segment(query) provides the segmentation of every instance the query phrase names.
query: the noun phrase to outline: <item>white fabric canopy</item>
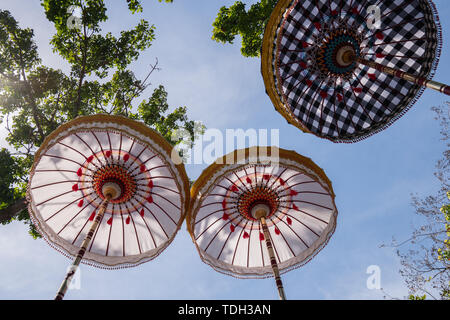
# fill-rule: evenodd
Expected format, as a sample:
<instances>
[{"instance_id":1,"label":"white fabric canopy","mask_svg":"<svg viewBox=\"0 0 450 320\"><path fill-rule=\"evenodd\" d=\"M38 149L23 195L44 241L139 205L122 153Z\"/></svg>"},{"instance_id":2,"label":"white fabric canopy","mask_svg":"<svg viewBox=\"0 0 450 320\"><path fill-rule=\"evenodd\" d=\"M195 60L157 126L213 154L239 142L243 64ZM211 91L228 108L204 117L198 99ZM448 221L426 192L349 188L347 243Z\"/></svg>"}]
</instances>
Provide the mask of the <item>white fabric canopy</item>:
<instances>
[{"instance_id":1,"label":"white fabric canopy","mask_svg":"<svg viewBox=\"0 0 450 320\"><path fill-rule=\"evenodd\" d=\"M334 195L330 184L322 178L323 174L320 168L301 161L300 156L288 151L289 157L285 159L282 151L278 165L265 165L257 163L218 165L199 178L194 187L192 209L188 220L192 237L203 260L218 271L240 277L258 277L271 276L272 270L264 240L261 224L248 213L249 204L254 203L262 199L271 203L272 213L266 218L277 262L281 272L285 272L306 262L327 243L336 226L337 210L334 203Z\"/></svg>"},{"instance_id":2,"label":"white fabric canopy","mask_svg":"<svg viewBox=\"0 0 450 320\"><path fill-rule=\"evenodd\" d=\"M187 182L185 171L174 164L168 151L170 147L158 133L135 122L122 117L96 116L84 118L54 133L43 145L37 154L30 178L28 193L30 214L39 231L49 243L67 255L75 256L91 224L94 214L102 202L101 185L109 181L118 181L125 196L108 204L105 214L84 257L85 262L101 267L112 268L131 266L151 260L167 247L173 239L183 220L186 212Z\"/></svg>"}]
</instances>

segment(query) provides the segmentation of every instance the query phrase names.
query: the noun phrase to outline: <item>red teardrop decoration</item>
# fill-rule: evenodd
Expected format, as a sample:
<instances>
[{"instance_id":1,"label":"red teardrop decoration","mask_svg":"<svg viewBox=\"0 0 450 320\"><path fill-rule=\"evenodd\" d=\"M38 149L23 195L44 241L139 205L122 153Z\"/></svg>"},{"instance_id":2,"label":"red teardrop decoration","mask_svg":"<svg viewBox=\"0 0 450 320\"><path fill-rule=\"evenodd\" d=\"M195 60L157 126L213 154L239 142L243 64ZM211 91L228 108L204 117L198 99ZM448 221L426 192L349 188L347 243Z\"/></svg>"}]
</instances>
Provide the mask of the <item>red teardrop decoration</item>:
<instances>
[{"instance_id":1,"label":"red teardrop decoration","mask_svg":"<svg viewBox=\"0 0 450 320\"><path fill-rule=\"evenodd\" d=\"M321 91L320 94L323 99L327 98L328 95L326 91Z\"/></svg>"},{"instance_id":2,"label":"red teardrop decoration","mask_svg":"<svg viewBox=\"0 0 450 320\"><path fill-rule=\"evenodd\" d=\"M280 185L284 186L285 185L285 181L281 178L279 178L279 181Z\"/></svg>"},{"instance_id":3,"label":"red teardrop decoration","mask_svg":"<svg viewBox=\"0 0 450 320\"><path fill-rule=\"evenodd\" d=\"M84 201L85 200L81 199L78 204L78 207L82 207L84 202Z\"/></svg>"},{"instance_id":4,"label":"red teardrop decoration","mask_svg":"<svg viewBox=\"0 0 450 320\"><path fill-rule=\"evenodd\" d=\"M249 238L249 234L246 232L244 232L243 237L244 239L248 239Z\"/></svg>"},{"instance_id":5,"label":"red teardrop decoration","mask_svg":"<svg viewBox=\"0 0 450 320\"><path fill-rule=\"evenodd\" d=\"M308 87L311 87L313 83L311 80L306 80L306 83Z\"/></svg>"},{"instance_id":6,"label":"red teardrop decoration","mask_svg":"<svg viewBox=\"0 0 450 320\"><path fill-rule=\"evenodd\" d=\"M302 69L306 69L307 68L307 64L303 61L302 60L299 64Z\"/></svg>"},{"instance_id":7,"label":"red teardrop decoration","mask_svg":"<svg viewBox=\"0 0 450 320\"><path fill-rule=\"evenodd\" d=\"M362 92L362 88L353 88L353 91L356 93L361 93Z\"/></svg>"},{"instance_id":8,"label":"red teardrop decoration","mask_svg":"<svg viewBox=\"0 0 450 320\"><path fill-rule=\"evenodd\" d=\"M382 59L383 57L384 59L386 55L382 53L376 53L376 57Z\"/></svg>"},{"instance_id":9,"label":"red teardrop decoration","mask_svg":"<svg viewBox=\"0 0 450 320\"><path fill-rule=\"evenodd\" d=\"M352 13L356 15L360 14L359 13L359 10L355 7L352 9Z\"/></svg>"},{"instance_id":10,"label":"red teardrop decoration","mask_svg":"<svg viewBox=\"0 0 450 320\"><path fill-rule=\"evenodd\" d=\"M260 232L259 235L260 242L261 241L265 240L264 234Z\"/></svg>"},{"instance_id":11,"label":"red teardrop decoration","mask_svg":"<svg viewBox=\"0 0 450 320\"><path fill-rule=\"evenodd\" d=\"M294 210L299 211L298 207L297 207L294 203L292 207L293 209Z\"/></svg>"},{"instance_id":12,"label":"red teardrop decoration","mask_svg":"<svg viewBox=\"0 0 450 320\"><path fill-rule=\"evenodd\" d=\"M247 176L246 181L249 185L250 184L252 183L252 180L248 177Z\"/></svg>"},{"instance_id":13,"label":"red teardrop decoration","mask_svg":"<svg viewBox=\"0 0 450 320\"><path fill-rule=\"evenodd\" d=\"M293 196L299 195L298 194L298 192L292 189L290 191L290 195Z\"/></svg>"},{"instance_id":14,"label":"red teardrop decoration","mask_svg":"<svg viewBox=\"0 0 450 320\"><path fill-rule=\"evenodd\" d=\"M111 157L112 152L109 150L108 149L105 153L105 154L107 158Z\"/></svg>"},{"instance_id":15,"label":"red teardrop decoration","mask_svg":"<svg viewBox=\"0 0 450 320\"><path fill-rule=\"evenodd\" d=\"M129 160L130 156L129 154L125 154L123 157L124 162L127 162Z\"/></svg>"},{"instance_id":16,"label":"red teardrop decoration","mask_svg":"<svg viewBox=\"0 0 450 320\"><path fill-rule=\"evenodd\" d=\"M72 190L74 191L78 191L79 190L78 185L79 184L75 184L72 186Z\"/></svg>"},{"instance_id":17,"label":"red teardrop decoration","mask_svg":"<svg viewBox=\"0 0 450 320\"><path fill-rule=\"evenodd\" d=\"M140 171L143 172L147 171L146 170L146 166L145 165L141 165L140 167Z\"/></svg>"},{"instance_id":18,"label":"red teardrop decoration","mask_svg":"<svg viewBox=\"0 0 450 320\"><path fill-rule=\"evenodd\" d=\"M225 198L222 202L222 205L223 209L226 209L226 200Z\"/></svg>"},{"instance_id":19,"label":"red teardrop decoration","mask_svg":"<svg viewBox=\"0 0 450 320\"><path fill-rule=\"evenodd\" d=\"M341 94L337 94L338 101L341 102L343 100L343 96Z\"/></svg>"},{"instance_id":20,"label":"red teardrop decoration","mask_svg":"<svg viewBox=\"0 0 450 320\"><path fill-rule=\"evenodd\" d=\"M145 214L143 207L140 211L141 218L142 217L144 217L144 212Z\"/></svg>"},{"instance_id":21,"label":"red teardrop decoration","mask_svg":"<svg viewBox=\"0 0 450 320\"><path fill-rule=\"evenodd\" d=\"M263 179L268 180L270 180L270 177L272 177L268 174L264 174L263 177Z\"/></svg>"},{"instance_id":22,"label":"red teardrop decoration","mask_svg":"<svg viewBox=\"0 0 450 320\"><path fill-rule=\"evenodd\" d=\"M319 22L315 22L314 25L316 28L316 29L321 30L321 23Z\"/></svg>"},{"instance_id":23,"label":"red teardrop decoration","mask_svg":"<svg viewBox=\"0 0 450 320\"><path fill-rule=\"evenodd\" d=\"M382 40L384 39L384 35L380 32L377 32L375 35L377 39Z\"/></svg>"},{"instance_id":24,"label":"red teardrop decoration","mask_svg":"<svg viewBox=\"0 0 450 320\"><path fill-rule=\"evenodd\" d=\"M95 210L91 215L89 219L91 221L93 221L95 217L96 213Z\"/></svg>"},{"instance_id":25,"label":"red teardrop decoration","mask_svg":"<svg viewBox=\"0 0 450 320\"><path fill-rule=\"evenodd\" d=\"M147 200L149 203L153 203L153 197L150 195L147 199Z\"/></svg>"},{"instance_id":26,"label":"red teardrop decoration","mask_svg":"<svg viewBox=\"0 0 450 320\"><path fill-rule=\"evenodd\" d=\"M368 76L371 80L376 80L376 75L371 73L369 73Z\"/></svg>"},{"instance_id":27,"label":"red teardrop decoration","mask_svg":"<svg viewBox=\"0 0 450 320\"><path fill-rule=\"evenodd\" d=\"M336 10L332 10L331 13L332 16L337 16L338 15L338 11Z\"/></svg>"},{"instance_id":28,"label":"red teardrop decoration","mask_svg":"<svg viewBox=\"0 0 450 320\"><path fill-rule=\"evenodd\" d=\"M89 163L92 162L92 161L94 157L92 154L91 156L90 156L85 160Z\"/></svg>"},{"instance_id":29,"label":"red teardrop decoration","mask_svg":"<svg viewBox=\"0 0 450 320\"><path fill-rule=\"evenodd\" d=\"M280 233L281 233L279 229L275 227L275 229L274 230L276 235L280 235Z\"/></svg>"},{"instance_id":30,"label":"red teardrop decoration","mask_svg":"<svg viewBox=\"0 0 450 320\"><path fill-rule=\"evenodd\" d=\"M235 226L231 224L230 225L230 231L233 232L235 231Z\"/></svg>"},{"instance_id":31,"label":"red teardrop decoration","mask_svg":"<svg viewBox=\"0 0 450 320\"><path fill-rule=\"evenodd\" d=\"M235 186L237 185L232 185L231 187L231 191L236 192L238 192L239 189Z\"/></svg>"},{"instance_id":32,"label":"red teardrop decoration","mask_svg":"<svg viewBox=\"0 0 450 320\"><path fill-rule=\"evenodd\" d=\"M289 225L292 225L292 221L288 216L286 220Z\"/></svg>"},{"instance_id":33,"label":"red teardrop decoration","mask_svg":"<svg viewBox=\"0 0 450 320\"><path fill-rule=\"evenodd\" d=\"M228 220L229 219L229 215L225 213L223 213L222 219L224 220Z\"/></svg>"},{"instance_id":34,"label":"red teardrop decoration","mask_svg":"<svg viewBox=\"0 0 450 320\"><path fill-rule=\"evenodd\" d=\"M153 188L154 185L152 180L149 180L148 185L149 188Z\"/></svg>"},{"instance_id":35,"label":"red teardrop decoration","mask_svg":"<svg viewBox=\"0 0 450 320\"><path fill-rule=\"evenodd\" d=\"M130 222L130 216L128 216L126 220L126 221L127 226Z\"/></svg>"},{"instance_id":36,"label":"red teardrop decoration","mask_svg":"<svg viewBox=\"0 0 450 320\"><path fill-rule=\"evenodd\" d=\"M303 41L302 42L302 47L305 48L309 47L309 44L307 42Z\"/></svg>"},{"instance_id":37,"label":"red teardrop decoration","mask_svg":"<svg viewBox=\"0 0 450 320\"><path fill-rule=\"evenodd\" d=\"M80 178L82 175L82 168L79 168L77 172L77 174Z\"/></svg>"},{"instance_id":38,"label":"red teardrop decoration","mask_svg":"<svg viewBox=\"0 0 450 320\"><path fill-rule=\"evenodd\" d=\"M107 222L108 225L112 225L113 218L111 217Z\"/></svg>"}]
</instances>

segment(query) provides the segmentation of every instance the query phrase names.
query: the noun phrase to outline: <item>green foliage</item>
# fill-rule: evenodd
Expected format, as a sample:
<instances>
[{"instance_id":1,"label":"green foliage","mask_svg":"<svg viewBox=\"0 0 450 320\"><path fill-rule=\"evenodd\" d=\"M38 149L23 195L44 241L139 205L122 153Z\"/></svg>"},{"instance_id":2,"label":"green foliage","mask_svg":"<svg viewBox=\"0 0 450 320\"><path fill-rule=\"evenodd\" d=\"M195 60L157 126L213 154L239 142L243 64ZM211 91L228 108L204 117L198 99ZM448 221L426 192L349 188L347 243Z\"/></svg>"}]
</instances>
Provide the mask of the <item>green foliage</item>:
<instances>
[{"instance_id":1,"label":"green foliage","mask_svg":"<svg viewBox=\"0 0 450 320\"><path fill-rule=\"evenodd\" d=\"M420 296L409 295L408 298L410 300L426 300L426 295Z\"/></svg>"},{"instance_id":2,"label":"green foliage","mask_svg":"<svg viewBox=\"0 0 450 320\"><path fill-rule=\"evenodd\" d=\"M169 108L167 101L167 93L161 84L159 88L155 89L149 100L145 100L139 105L138 110L139 115L147 125L154 128L159 132L173 145L177 144L179 140L176 141L172 140L174 135L174 131L182 128L188 131L191 137L195 137L194 127L195 125L194 121L189 121L186 114L187 110L186 106L176 108L172 113L165 115L164 114Z\"/></svg>"},{"instance_id":3,"label":"green foliage","mask_svg":"<svg viewBox=\"0 0 450 320\"><path fill-rule=\"evenodd\" d=\"M0 221L20 220L30 225L30 233L34 238L39 236L30 222L27 210L23 210L20 201L24 200L29 171L32 165L34 153L48 135L60 125L78 116L102 113L121 115L144 122L158 131L173 145L180 143L170 138L175 129L181 128L193 132L193 121L188 120L186 107L180 107L171 112L167 102L167 93L162 86L157 87L148 99L139 104L135 101L146 93L148 79L157 68L157 63L149 67L147 76L142 80L137 79L129 68L130 64L138 59L141 53L151 47L154 37L155 27L144 20L140 20L134 28L121 31L118 36L102 30L102 25L108 18L105 0L41 0L41 4L48 20L54 25L55 31L50 43L54 51L69 64L71 70L67 74L60 70L53 69L42 64L34 38L34 31L28 28L20 28L18 23L8 11L0 10L0 120L8 130L7 142L11 151L0 150ZM142 1L130 0L127 5L131 14L142 11ZM12 212L9 208L20 209L20 213ZM74 19L78 23L70 23Z\"/></svg>"},{"instance_id":4,"label":"green foliage","mask_svg":"<svg viewBox=\"0 0 450 320\"><path fill-rule=\"evenodd\" d=\"M28 182L20 178L25 175L25 170L31 166L32 158L13 157L8 149L0 149L0 210L5 209L19 199L24 199ZM36 239L40 237L34 226L31 223L27 209L21 210L19 214L13 218L1 223L3 224L7 224L14 220L24 221L25 223L29 225L29 234Z\"/></svg>"},{"instance_id":5,"label":"green foliage","mask_svg":"<svg viewBox=\"0 0 450 320\"><path fill-rule=\"evenodd\" d=\"M34 31L28 28L22 29L18 26L17 21L13 18L9 11L0 11L0 73L4 76L16 79L19 75L18 71L23 70L27 72L40 63L40 60L37 53L37 47L33 41Z\"/></svg>"},{"instance_id":6,"label":"green foliage","mask_svg":"<svg viewBox=\"0 0 450 320\"><path fill-rule=\"evenodd\" d=\"M141 4L140 1L136 0L127 0L129 10L133 13L138 12L142 12L143 9ZM172 3L174 1L172 0L157 0L160 2Z\"/></svg>"},{"instance_id":7,"label":"green foliage","mask_svg":"<svg viewBox=\"0 0 450 320\"><path fill-rule=\"evenodd\" d=\"M443 246L437 250L438 255L438 259L444 261L450 261L450 209L450 203L442 206L440 210L443 215L444 215L446 223L445 224L445 229L447 237L448 238L443 241ZM450 191L448 191L447 194L448 199L450 200Z\"/></svg>"},{"instance_id":8,"label":"green foliage","mask_svg":"<svg viewBox=\"0 0 450 320\"><path fill-rule=\"evenodd\" d=\"M261 49L265 26L278 0L262 0L252 5L246 12L246 6L242 1L237 1L230 7L225 6L221 7L213 24L213 32L212 39L218 42L225 43L232 43L237 35L240 35L242 40L241 54L246 57L259 57Z\"/></svg>"},{"instance_id":9,"label":"green foliage","mask_svg":"<svg viewBox=\"0 0 450 320\"><path fill-rule=\"evenodd\" d=\"M18 170L17 164L7 149L1 149L0 152L0 209L5 208L13 202L15 198L15 192L13 187L12 189L13 184L18 182L16 174Z\"/></svg>"},{"instance_id":10,"label":"green foliage","mask_svg":"<svg viewBox=\"0 0 450 320\"><path fill-rule=\"evenodd\" d=\"M449 103L445 105L431 108L436 114L435 119L439 121L441 138L447 148L442 152L443 157L437 161L435 174L440 186L436 193L423 198L416 196L412 197L415 212L420 218L421 224L415 228L410 238L398 244L394 241L393 246L398 248L397 253L401 265L400 272L409 290L410 298L450 300L450 283L449 240L450 232L449 228L450 192L449 178L450 152L448 148L450 144L449 126L450 122L448 111Z\"/></svg>"}]
</instances>

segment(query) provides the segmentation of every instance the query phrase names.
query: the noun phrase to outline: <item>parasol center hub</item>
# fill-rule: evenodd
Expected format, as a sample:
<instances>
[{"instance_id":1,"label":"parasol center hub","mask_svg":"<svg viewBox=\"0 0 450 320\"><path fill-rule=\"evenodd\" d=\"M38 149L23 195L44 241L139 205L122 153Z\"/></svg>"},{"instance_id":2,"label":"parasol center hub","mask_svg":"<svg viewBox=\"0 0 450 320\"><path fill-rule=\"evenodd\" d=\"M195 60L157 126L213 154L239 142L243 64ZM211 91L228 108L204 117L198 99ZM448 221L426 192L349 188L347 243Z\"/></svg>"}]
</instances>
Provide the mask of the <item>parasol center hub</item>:
<instances>
[{"instance_id":1,"label":"parasol center hub","mask_svg":"<svg viewBox=\"0 0 450 320\"><path fill-rule=\"evenodd\" d=\"M357 33L351 30L343 29L337 29L339 30L334 30L325 38L316 52L315 60L319 71L324 77L341 78L345 78L352 77L354 71L357 66L357 59L361 52L361 48L360 39Z\"/></svg>"},{"instance_id":2,"label":"parasol center hub","mask_svg":"<svg viewBox=\"0 0 450 320\"><path fill-rule=\"evenodd\" d=\"M271 210L270 206L264 203L257 203L251 207L250 212L253 218L257 220L258 220L264 217L265 219L270 214L272 210Z\"/></svg>"},{"instance_id":3,"label":"parasol center hub","mask_svg":"<svg viewBox=\"0 0 450 320\"><path fill-rule=\"evenodd\" d=\"M351 65L355 62L356 58L356 54L353 46L349 45L345 45L337 50L336 55L336 62L342 67L347 67Z\"/></svg>"},{"instance_id":4,"label":"parasol center hub","mask_svg":"<svg viewBox=\"0 0 450 320\"><path fill-rule=\"evenodd\" d=\"M115 200L119 198L122 194L122 189L120 185L118 183L114 182L107 182L103 184L102 189L102 193L105 198L109 195L111 200Z\"/></svg>"},{"instance_id":5,"label":"parasol center hub","mask_svg":"<svg viewBox=\"0 0 450 320\"><path fill-rule=\"evenodd\" d=\"M266 187L258 186L245 192L239 197L238 204L238 211L242 216L248 220L257 221L262 217L269 218L278 210L279 204L278 193Z\"/></svg>"},{"instance_id":6,"label":"parasol center hub","mask_svg":"<svg viewBox=\"0 0 450 320\"><path fill-rule=\"evenodd\" d=\"M122 166L113 164L107 164L95 171L92 178L93 186L97 194L101 199L105 199L107 194L111 194L111 203L123 203L129 201L135 193L137 189L137 182L128 170L128 169Z\"/></svg>"}]
</instances>

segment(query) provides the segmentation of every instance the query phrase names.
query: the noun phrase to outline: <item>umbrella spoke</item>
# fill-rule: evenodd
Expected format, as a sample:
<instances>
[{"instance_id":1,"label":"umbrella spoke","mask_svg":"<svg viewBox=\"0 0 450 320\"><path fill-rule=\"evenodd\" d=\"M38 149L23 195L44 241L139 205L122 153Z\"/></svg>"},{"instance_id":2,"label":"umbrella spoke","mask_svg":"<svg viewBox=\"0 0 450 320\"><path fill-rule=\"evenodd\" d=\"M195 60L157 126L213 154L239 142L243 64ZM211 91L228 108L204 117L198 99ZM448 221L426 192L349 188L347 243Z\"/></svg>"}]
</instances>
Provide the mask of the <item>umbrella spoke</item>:
<instances>
[{"instance_id":1,"label":"umbrella spoke","mask_svg":"<svg viewBox=\"0 0 450 320\"><path fill-rule=\"evenodd\" d=\"M236 244L233 251L233 256L231 262L232 266L234 263L236 255L239 245L241 238L246 229L246 227L249 221L247 220L246 220L244 225L241 229L240 233L237 239Z\"/></svg>"},{"instance_id":2,"label":"umbrella spoke","mask_svg":"<svg viewBox=\"0 0 450 320\"><path fill-rule=\"evenodd\" d=\"M307 215L317 220L326 224L327 224L329 223L317 217L312 214L309 213L304 210L300 209L298 209L296 210ZM281 206L279 207L287 209L292 210L292 207L285 206ZM288 213L287 215L289 215ZM292 217L291 215L290 217Z\"/></svg>"},{"instance_id":3,"label":"umbrella spoke","mask_svg":"<svg viewBox=\"0 0 450 320\"><path fill-rule=\"evenodd\" d=\"M100 159L98 157L96 152L94 152L90 145L76 133L74 133L74 136L78 138L84 145L88 147L88 148L100 164L102 163Z\"/></svg>"},{"instance_id":4,"label":"umbrella spoke","mask_svg":"<svg viewBox=\"0 0 450 320\"><path fill-rule=\"evenodd\" d=\"M251 222L251 227L249 233L248 241L247 256L247 268L249 267L250 257L250 249L251 245L250 247L251 239L251 234L254 229L253 230L254 221Z\"/></svg>"},{"instance_id":5,"label":"umbrella spoke","mask_svg":"<svg viewBox=\"0 0 450 320\"><path fill-rule=\"evenodd\" d=\"M103 156L103 158L105 162L105 164L108 164L108 161L104 150L102 145L99 140L96 134L94 133L96 132L90 131L90 133L94 136L95 140L98 144L100 148L101 152ZM101 164L103 165L102 161Z\"/></svg>"},{"instance_id":6,"label":"umbrella spoke","mask_svg":"<svg viewBox=\"0 0 450 320\"><path fill-rule=\"evenodd\" d=\"M86 209L90 207L90 206L95 200L96 199L92 199L88 204L83 207L67 222L57 233L59 235L71 222L82 212ZM47 218L46 222L48 220Z\"/></svg>"}]
</instances>

